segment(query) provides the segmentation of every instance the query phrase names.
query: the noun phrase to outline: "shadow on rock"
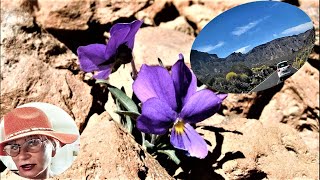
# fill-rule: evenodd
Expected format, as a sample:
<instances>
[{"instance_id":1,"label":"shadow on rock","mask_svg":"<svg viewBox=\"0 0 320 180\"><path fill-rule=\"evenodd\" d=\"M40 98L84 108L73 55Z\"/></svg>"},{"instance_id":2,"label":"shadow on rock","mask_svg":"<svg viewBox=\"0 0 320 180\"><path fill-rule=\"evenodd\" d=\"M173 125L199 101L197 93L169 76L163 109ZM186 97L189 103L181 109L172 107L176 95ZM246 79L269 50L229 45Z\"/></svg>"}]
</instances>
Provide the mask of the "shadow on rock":
<instances>
[{"instance_id":1,"label":"shadow on rock","mask_svg":"<svg viewBox=\"0 0 320 180\"><path fill-rule=\"evenodd\" d=\"M284 82L282 82L273 87L259 92L257 92L257 97L255 102L250 108L247 117L249 119L259 119L260 116L264 108L270 101L275 94L281 90L284 85Z\"/></svg>"},{"instance_id":2,"label":"shadow on rock","mask_svg":"<svg viewBox=\"0 0 320 180\"><path fill-rule=\"evenodd\" d=\"M239 134L243 135L242 134L242 133L238 131L232 131L226 130L222 128L210 127L204 127L203 129L214 131L216 138L216 146L213 150L213 151L208 153L207 157L205 159L201 159L190 157L185 157L185 156L181 158L182 161L180 165L183 170L184 171L180 173L174 178L183 179L216 179L221 180L219 179L224 179L224 177L216 172L217 169L221 169L224 163L228 161L241 158L245 158L244 154L243 153L239 151L233 152L227 152L222 159L218 161L218 160L221 156L222 146L224 139L223 134L222 136L221 132L229 132Z\"/></svg>"},{"instance_id":3,"label":"shadow on rock","mask_svg":"<svg viewBox=\"0 0 320 180\"><path fill-rule=\"evenodd\" d=\"M309 58L308 61L309 64L315 68L319 70L319 60ZM318 55L320 52L320 46L315 46L314 49L317 49L318 53L317 51Z\"/></svg>"},{"instance_id":4,"label":"shadow on rock","mask_svg":"<svg viewBox=\"0 0 320 180\"><path fill-rule=\"evenodd\" d=\"M101 85L97 84L94 83L92 79L92 83L90 80L88 83L92 88L90 94L91 94L93 98L91 107L84 124L83 125L80 130L80 133L82 133L85 128L86 127L90 117L94 114L96 113L99 114L103 113L105 110L104 106L105 104L108 100L108 91L107 87L102 87Z\"/></svg>"}]
</instances>

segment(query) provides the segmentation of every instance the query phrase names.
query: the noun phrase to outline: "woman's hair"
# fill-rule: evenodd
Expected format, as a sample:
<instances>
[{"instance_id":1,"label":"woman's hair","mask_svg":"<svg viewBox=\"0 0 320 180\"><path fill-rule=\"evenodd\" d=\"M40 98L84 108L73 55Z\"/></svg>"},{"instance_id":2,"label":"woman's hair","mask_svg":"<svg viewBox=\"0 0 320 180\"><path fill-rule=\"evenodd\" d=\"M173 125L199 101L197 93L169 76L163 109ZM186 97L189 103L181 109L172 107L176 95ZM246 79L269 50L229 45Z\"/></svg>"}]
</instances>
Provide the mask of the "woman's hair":
<instances>
[{"instance_id":1,"label":"woman's hair","mask_svg":"<svg viewBox=\"0 0 320 180\"><path fill-rule=\"evenodd\" d=\"M55 155L57 154L61 147L60 144L60 142L56 139L49 136L42 135L38 135L38 136L41 140L45 140L46 139L51 142L51 143L53 147L53 151L55 151ZM51 169L51 165L50 164L49 173L49 177L53 177L55 175L52 171Z\"/></svg>"},{"instance_id":2,"label":"woman's hair","mask_svg":"<svg viewBox=\"0 0 320 180\"><path fill-rule=\"evenodd\" d=\"M53 146L53 150L57 152L56 153L58 152L60 148L61 148L60 143L57 139L51 137L47 137L48 139L49 140L50 140Z\"/></svg>"}]
</instances>

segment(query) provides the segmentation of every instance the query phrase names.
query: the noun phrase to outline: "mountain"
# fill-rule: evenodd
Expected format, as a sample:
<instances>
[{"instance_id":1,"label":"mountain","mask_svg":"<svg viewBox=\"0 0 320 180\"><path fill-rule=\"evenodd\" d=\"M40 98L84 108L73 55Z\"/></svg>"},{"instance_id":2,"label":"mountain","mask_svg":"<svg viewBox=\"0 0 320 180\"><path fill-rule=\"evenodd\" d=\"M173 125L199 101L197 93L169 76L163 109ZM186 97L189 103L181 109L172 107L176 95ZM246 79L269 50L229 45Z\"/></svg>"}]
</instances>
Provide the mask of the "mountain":
<instances>
[{"instance_id":1,"label":"mountain","mask_svg":"<svg viewBox=\"0 0 320 180\"><path fill-rule=\"evenodd\" d=\"M251 50L245 54L239 53L234 52L225 58L220 58L215 54L211 54L195 50L191 50L191 57L190 57L192 69L196 72L201 72L204 67L206 73L211 72L214 74L217 73L223 73L228 72L231 66L240 63L250 68L259 66L263 65L272 66L283 60L293 61L299 52L305 49L313 46L315 39L315 30L314 28L302 33L296 35L279 38L273 40L264 44L255 47Z\"/></svg>"},{"instance_id":2,"label":"mountain","mask_svg":"<svg viewBox=\"0 0 320 180\"><path fill-rule=\"evenodd\" d=\"M196 74L205 78L207 78L213 73L220 73L224 71L224 70L221 69L221 64L222 66L223 62L221 62L221 58L218 57L217 54L210 54L208 53L195 50L191 50L191 54L190 59L192 59L192 68L193 70Z\"/></svg>"},{"instance_id":3,"label":"mountain","mask_svg":"<svg viewBox=\"0 0 320 180\"><path fill-rule=\"evenodd\" d=\"M258 46L254 48L246 54L245 61L246 61L250 62L253 66L258 65L266 64L267 65L271 65L283 60L293 60L301 49L308 47L314 44L315 36L315 29L311 29L307 31L298 35L296 35L275 39L267 43Z\"/></svg>"},{"instance_id":4,"label":"mountain","mask_svg":"<svg viewBox=\"0 0 320 180\"><path fill-rule=\"evenodd\" d=\"M197 60L198 61L207 62L205 61L210 61L215 60L220 58L216 55L218 54L210 54L206 52L196 51L198 50L192 50L191 57L192 58Z\"/></svg>"},{"instance_id":5,"label":"mountain","mask_svg":"<svg viewBox=\"0 0 320 180\"><path fill-rule=\"evenodd\" d=\"M225 60L228 61L233 62L240 61L244 61L245 59L245 55L240 52L236 53L237 52L233 52L233 53L226 57Z\"/></svg>"}]
</instances>

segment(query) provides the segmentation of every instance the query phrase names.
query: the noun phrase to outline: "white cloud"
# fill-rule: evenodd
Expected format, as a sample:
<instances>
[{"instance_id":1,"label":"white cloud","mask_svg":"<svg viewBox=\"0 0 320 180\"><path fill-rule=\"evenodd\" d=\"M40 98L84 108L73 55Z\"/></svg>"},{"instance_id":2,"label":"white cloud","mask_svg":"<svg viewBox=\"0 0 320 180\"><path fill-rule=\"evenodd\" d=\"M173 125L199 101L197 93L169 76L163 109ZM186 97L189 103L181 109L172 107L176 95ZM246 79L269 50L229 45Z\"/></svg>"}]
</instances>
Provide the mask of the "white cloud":
<instances>
[{"instance_id":1,"label":"white cloud","mask_svg":"<svg viewBox=\"0 0 320 180\"><path fill-rule=\"evenodd\" d=\"M294 35L299 34L308 30L312 28L313 28L313 24L312 22L308 22L306 23L305 23L289 28L285 30L280 34L285 35Z\"/></svg>"},{"instance_id":2,"label":"white cloud","mask_svg":"<svg viewBox=\"0 0 320 180\"><path fill-rule=\"evenodd\" d=\"M234 35L239 36L248 31L256 26L261 22L266 19L270 17L271 16L267 16L265 17L255 21L250 22L247 24L243 26L237 27L231 32Z\"/></svg>"},{"instance_id":3,"label":"white cloud","mask_svg":"<svg viewBox=\"0 0 320 180\"><path fill-rule=\"evenodd\" d=\"M276 7L281 3L275 3L269 8L272 8ZM281 0L276 0L278 1L279 1ZM274 1L275 1L275 0L274 0Z\"/></svg>"},{"instance_id":4,"label":"white cloud","mask_svg":"<svg viewBox=\"0 0 320 180\"><path fill-rule=\"evenodd\" d=\"M279 36L277 34L273 34L273 38L274 36L275 38Z\"/></svg>"},{"instance_id":5,"label":"white cloud","mask_svg":"<svg viewBox=\"0 0 320 180\"><path fill-rule=\"evenodd\" d=\"M209 45L201 46L197 48L196 49L202 52L208 52L220 47L224 45L226 43L222 41L219 41L218 44L214 45Z\"/></svg>"},{"instance_id":6,"label":"white cloud","mask_svg":"<svg viewBox=\"0 0 320 180\"><path fill-rule=\"evenodd\" d=\"M246 46L242 47L235 51L235 52L239 53L237 52L246 53L248 49L251 45Z\"/></svg>"},{"instance_id":7,"label":"white cloud","mask_svg":"<svg viewBox=\"0 0 320 180\"><path fill-rule=\"evenodd\" d=\"M230 32L234 35L235 35L239 36L244 33L256 26L259 22L257 21L253 21L255 22L250 22L250 23L244 26L238 27L236 27L234 31Z\"/></svg>"}]
</instances>

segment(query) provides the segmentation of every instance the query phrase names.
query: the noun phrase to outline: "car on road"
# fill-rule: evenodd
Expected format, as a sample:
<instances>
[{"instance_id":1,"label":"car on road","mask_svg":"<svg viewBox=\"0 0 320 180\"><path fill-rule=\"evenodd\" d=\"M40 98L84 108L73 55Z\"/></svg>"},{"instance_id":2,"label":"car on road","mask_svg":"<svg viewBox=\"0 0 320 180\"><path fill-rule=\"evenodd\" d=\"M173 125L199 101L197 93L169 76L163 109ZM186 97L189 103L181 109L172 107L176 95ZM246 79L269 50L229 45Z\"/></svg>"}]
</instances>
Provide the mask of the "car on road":
<instances>
[{"instance_id":1,"label":"car on road","mask_svg":"<svg viewBox=\"0 0 320 180\"><path fill-rule=\"evenodd\" d=\"M277 66L277 73L280 80L281 81L283 81L285 77L291 74L290 65L287 61L282 61L278 63Z\"/></svg>"}]
</instances>

